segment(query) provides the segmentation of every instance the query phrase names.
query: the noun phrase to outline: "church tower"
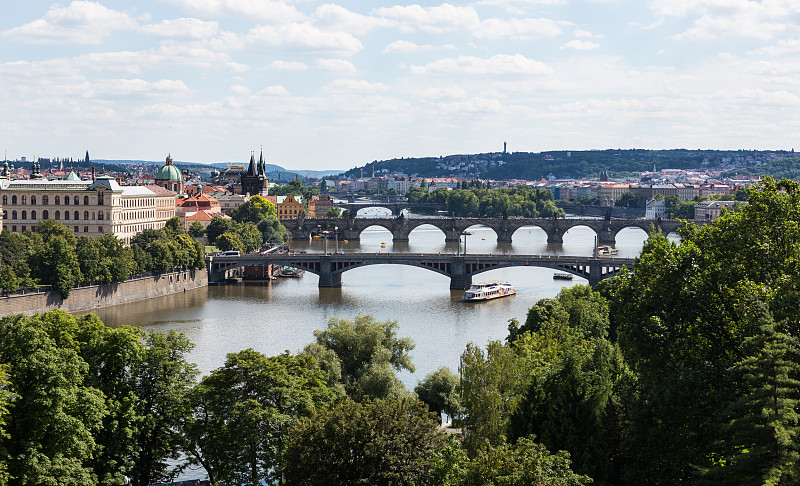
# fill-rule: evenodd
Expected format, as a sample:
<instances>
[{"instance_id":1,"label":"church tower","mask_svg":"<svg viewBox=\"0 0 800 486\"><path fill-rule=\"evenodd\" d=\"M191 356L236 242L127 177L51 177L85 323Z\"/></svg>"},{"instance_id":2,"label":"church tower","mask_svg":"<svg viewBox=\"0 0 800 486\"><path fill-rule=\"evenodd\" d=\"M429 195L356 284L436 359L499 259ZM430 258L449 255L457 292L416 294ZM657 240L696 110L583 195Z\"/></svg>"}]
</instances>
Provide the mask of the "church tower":
<instances>
[{"instance_id":1,"label":"church tower","mask_svg":"<svg viewBox=\"0 0 800 486\"><path fill-rule=\"evenodd\" d=\"M263 157L263 149L262 151L258 163L255 162L254 153L251 152L251 156L247 171L241 177L241 188L242 194L251 195L257 195L264 196L268 195L268 180L265 175L265 165Z\"/></svg>"}]
</instances>

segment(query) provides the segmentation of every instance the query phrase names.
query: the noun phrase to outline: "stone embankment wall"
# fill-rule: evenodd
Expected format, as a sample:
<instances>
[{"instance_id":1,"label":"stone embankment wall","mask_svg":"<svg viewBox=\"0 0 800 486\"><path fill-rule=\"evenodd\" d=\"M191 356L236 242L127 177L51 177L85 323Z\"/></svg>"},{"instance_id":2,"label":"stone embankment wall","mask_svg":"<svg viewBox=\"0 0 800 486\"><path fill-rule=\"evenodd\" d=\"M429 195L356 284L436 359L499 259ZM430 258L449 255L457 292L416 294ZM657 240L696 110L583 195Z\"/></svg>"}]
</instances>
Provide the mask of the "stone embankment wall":
<instances>
[{"instance_id":1,"label":"stone embankment wall","mask_svg":"<svg viewBox=\"0 0 800 486\"><path fill-rule=\"evenodd\" d=\"M121 283L89 286L73 289L65 301L58 292L48 292L23 294L14 294L7 296L0 296L0 316L23 313L28 315L56 309L61 309L67 312L90 311L97 308L133 302L171 294L201 287L208 286L208 277L206 269L191 269L131 279Z\"/></svg>"}]
</instances>

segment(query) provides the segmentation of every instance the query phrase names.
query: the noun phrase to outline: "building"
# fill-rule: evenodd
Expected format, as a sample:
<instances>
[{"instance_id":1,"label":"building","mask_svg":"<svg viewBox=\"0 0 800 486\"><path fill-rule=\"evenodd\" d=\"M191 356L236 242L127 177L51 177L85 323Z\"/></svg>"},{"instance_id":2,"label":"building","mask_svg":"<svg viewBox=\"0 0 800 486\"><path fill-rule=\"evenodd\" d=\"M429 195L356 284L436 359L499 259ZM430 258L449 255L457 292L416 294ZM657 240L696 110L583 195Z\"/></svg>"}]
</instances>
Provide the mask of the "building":
<instances>
[{"instance_id":1,"label":"building","mask_svg":"<svg viewBox=\"0 0 800 486\"><path fill-rule=\"evenodd\" d=\"M305 216L305 211L302 196L288 195L286 196L267 196L266 199L272 202L276 205L276 212L279 220L295 219Z\"/></svg>"},{"instance_id":2,"label":"building","mask_svg":"<svg viewBox=\"0 0 800 486\"><path fill-rule=\"evenodd\" d=\"M747 202L737 201L723 201L707 200L701 202L695 206L695 220L713 221L718 218L723 211L734 211L743 205L747 205Z\"/></svg>"},{"instance_id":3,"label":"building","mask_svg":"<svg viewBox=\"0 0 800 486\"><path fill-rule=\"evenodd\" d=\"M184 181L182 173L177 167L173 165L173 160L170 155L167 156L165 165L160 168L155 177L155 185L159 186L178 194L183 194L184 190Z\"/></svg>"},{"instance_id":4,"label":"building","mask_svg":"<svg viewBox=\"0 0 800 486\"><path fill-rule=\"evenodd\" d=\"M658 199L655 198L648 201L646 205L645 219L651 220L662 219L666 218L667 214L666 204L666 200L662 198Z\"/></svg>"},{"instance_id":5,"label":"building","mask_svg":"<svg viewBox=\"0 0 800 486\"><path fill-rule=\"evenodd\" d=\"M268 180L265 175L265 165L262 152L256 165L252 152L247 172L241 175L240 180L241 194L251 196L253 195L268 196Z\"/></svg>"},{"instance_id":6,"label":"building","mask_svg":"<svg viewBox=\"0 0 800 486\"><path fill-rule=\"evenodd\" d=\"M205 228L209 225L212 219L217 216L229 219L231 218L222 212L220 201L206 194L198 193L190 196L178 199L176 206L176 214L181 219L184 229L188 229L191 224L196 221L200 223Z\"/></svg>"},{"instance_id":7,"label":"building","mask_svg":"<svg viewBox=\"0 0 800 486\"><path fill-rule=\"evenodd\" d=\"M327 195L320 195L318 196L313 196L308 203L308 218L324 218L329 211L335 207L332 198Z\"/></svg>"},{"instance_id":8,"label":"building","mask_svg":"<svg viewBox=\"0 0 800 486\"><path fill-rule=\"evenodd\" d=\"M121 186L113 179L100 177L96 181L50 180L16 180L0 179L0 198L2 202L4 227L11 232L21 233L34 227L39 222L49 218L58 221L72 229L75 236L100 236L110 233L115 235L128 244L133 236L145 229L158 229L163 227L168 219L175 216L175 193L158 186Z\"/></svg>"}]
</instances>

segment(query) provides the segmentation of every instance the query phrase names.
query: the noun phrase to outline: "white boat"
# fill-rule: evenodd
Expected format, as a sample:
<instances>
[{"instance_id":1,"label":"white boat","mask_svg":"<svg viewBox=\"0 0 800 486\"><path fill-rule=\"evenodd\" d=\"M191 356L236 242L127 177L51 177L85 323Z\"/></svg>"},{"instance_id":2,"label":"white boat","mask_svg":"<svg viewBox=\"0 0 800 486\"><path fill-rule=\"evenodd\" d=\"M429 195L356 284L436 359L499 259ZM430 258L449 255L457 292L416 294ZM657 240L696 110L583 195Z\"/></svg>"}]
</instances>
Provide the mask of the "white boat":
<instances>
[{"instance_id":1,"label":"white boat","mask_svg":"<svg viewBox=\"0 0 800 486\"><path fill-rule=\"evenodd\" d=\"M553 278L555 280L573 280L573 275L569 273L563 272L565 273L554 273Z\"/></svg>"},{"instance_id":2,"label":"white boat","mask_svg":"<svg viewBox=\"0 0 800 486\"><path fill-rule=\"evenodd\" d=\"M467 302L472 302L489 300L508 296L516 294L516 290L510 283L501 281L496 280L473 284L463 295L462 301Z\"/></svg>"},{"instance_id":3,"label":"white boat","mask_svg":"<svg viewBox=\"0 0 800 486\"><path fill-rule=\"evenodd\" d=\"M607 256L613 256L618 254L619 250L615 248L613 248L609 246L598 246L597 251L598 255Z\"/></svg>"}]
</instances>

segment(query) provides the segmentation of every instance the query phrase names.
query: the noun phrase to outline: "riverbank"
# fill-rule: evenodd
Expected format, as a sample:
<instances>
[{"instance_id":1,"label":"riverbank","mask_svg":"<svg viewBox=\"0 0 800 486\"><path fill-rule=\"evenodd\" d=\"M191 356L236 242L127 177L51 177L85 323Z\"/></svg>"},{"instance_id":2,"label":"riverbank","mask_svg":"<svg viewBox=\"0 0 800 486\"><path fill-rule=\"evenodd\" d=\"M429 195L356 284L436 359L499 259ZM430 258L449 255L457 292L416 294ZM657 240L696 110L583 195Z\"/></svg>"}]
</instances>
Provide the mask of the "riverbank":
<instances>
[{"instance_id":1,"label":"riverbank","mask_svg":"<svg viewBox=\"0 0 800 486\"><path fill-rule=\"evenodd\" d=\"M15 314L34 314L59 309L69 312L80 312L159 297L207 286L208 278L206 269L189 269L130 279L120 283L87 286L73 289L67 299L62 299L60 293L55 291L14 294L0 297L0 317Z\"/></svg>"}]
</instances>

